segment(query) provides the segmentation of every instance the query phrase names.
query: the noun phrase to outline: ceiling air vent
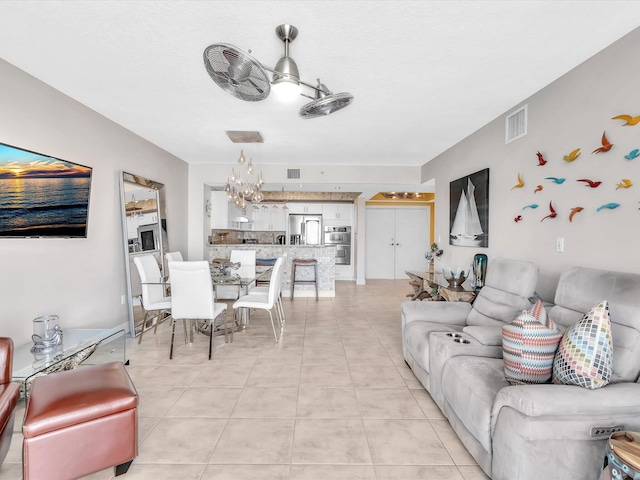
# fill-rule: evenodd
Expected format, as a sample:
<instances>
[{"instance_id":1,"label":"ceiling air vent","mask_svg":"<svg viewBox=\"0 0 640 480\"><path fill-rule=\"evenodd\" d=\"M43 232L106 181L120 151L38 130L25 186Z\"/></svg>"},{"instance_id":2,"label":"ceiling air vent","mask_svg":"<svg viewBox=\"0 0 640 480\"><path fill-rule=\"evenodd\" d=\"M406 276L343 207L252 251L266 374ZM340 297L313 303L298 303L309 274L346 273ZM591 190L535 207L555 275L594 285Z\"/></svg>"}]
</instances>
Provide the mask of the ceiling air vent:
<instances>
[{"instance_id":1,"label":"ceiling air vent","mask_svg":"<svg viewBox=\"0 0 640 480\"><path fill-rule=\"evenodd\" d=\"M300 169L287 169L287 179L300 179Z\"/></svg>"},{"instance_id":2,"label":"ceiling air vent","mask_svg":"<svg viewBox=\"0 0 640 480\"><path fill-rule=\"evenodd\" d=\"M517 139L527 135L527 105L525 105L508 115L505 120L505 143L507 144Z\"/></svg>"}]
</instances>

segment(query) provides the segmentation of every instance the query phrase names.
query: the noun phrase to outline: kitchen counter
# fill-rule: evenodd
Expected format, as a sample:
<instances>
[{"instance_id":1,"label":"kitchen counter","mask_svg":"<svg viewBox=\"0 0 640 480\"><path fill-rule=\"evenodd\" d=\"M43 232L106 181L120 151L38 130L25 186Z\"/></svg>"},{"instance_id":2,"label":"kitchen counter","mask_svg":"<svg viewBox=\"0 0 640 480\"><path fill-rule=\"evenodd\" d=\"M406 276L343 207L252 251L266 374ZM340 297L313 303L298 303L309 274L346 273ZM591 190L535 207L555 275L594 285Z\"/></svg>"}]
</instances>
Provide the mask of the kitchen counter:
<instances>
[{"instance_id":1,"label":"kitchen counter","mask_svg":"<svg viewBox=\"0 0 640 480\"><path fill-rule=\"evenodd\" d=\"M256 250L256 259L273 259L287 253L287 259L284 265L284 272L282 292L284 297L289 297L291 293L291 266L293 258L302 259L316 259L318 263L318 288L320 297L335 297L335 245L281 245L259 244L229 244L221 245L209 245L209 260L216 258L229 258L231 250ZM313 285L296 285L295 292L295 297L315 297L315 289ZM311 274L312 269L303 268L298 270L298 279L303 275Z\"/></svg>"}]
</instances>

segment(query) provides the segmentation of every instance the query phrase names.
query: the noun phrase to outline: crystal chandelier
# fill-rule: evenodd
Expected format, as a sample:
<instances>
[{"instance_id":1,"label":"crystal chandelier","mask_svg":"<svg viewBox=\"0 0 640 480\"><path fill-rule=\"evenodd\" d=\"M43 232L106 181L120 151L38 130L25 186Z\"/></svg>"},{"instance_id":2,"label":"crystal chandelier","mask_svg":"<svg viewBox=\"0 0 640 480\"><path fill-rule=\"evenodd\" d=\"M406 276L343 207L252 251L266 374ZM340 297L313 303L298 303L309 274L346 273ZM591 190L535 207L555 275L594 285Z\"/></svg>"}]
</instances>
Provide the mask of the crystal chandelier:
<instances>
[{"instance_id":1,"label":"crystal chandelier","mask_svg":"<svg viewBox=\"0 0 640 480\"><path fill-rule=\"evenodd\" d=\"M241 208L245 208L247 200L257 204L265 198L261 190L264 183L261 172L257 175L255 174L252 159L247 162L242 150L238 159L237 172L236 167L232 167L231 171L224 189L227 194L228 201Z\"/></svg>"}]
</instances>

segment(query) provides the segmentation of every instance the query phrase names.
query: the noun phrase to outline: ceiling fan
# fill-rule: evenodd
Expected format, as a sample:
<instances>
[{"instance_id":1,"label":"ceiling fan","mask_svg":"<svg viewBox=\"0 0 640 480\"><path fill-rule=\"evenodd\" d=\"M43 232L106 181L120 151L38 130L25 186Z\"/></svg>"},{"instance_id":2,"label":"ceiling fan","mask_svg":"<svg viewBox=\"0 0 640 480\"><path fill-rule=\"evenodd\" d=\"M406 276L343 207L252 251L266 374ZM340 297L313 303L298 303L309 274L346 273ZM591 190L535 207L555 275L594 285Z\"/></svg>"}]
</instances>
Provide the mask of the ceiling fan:
<instances>
[{"instance_id":1,"label":"ceiling fan","mask_svg":"<svg viewBox=\"0 0 640 480\"><path fill-rule=\"evenodd\" d=\"M212 80L224 90L235 97L245 101L260 101L268 97L272 90L280 90L284 96L292 99L299 95L313 99L299 110L299 117L307 119L329 115L351 104L354 97L349 92L334 93L317 79L317 86L312 85L301 80L296 62L289 55L289 44L297 37L298 29L292 25L284 24L276 27L276 34L284 42L284 56L279 59L274 68L266 67L248 53L230 44L212 44L205 49L203 54L205 67ZM307 95L301 92L301 85L314 90L314 96ZM272 72L271 81L267 72Z\"/></svg>"}]
</instances>

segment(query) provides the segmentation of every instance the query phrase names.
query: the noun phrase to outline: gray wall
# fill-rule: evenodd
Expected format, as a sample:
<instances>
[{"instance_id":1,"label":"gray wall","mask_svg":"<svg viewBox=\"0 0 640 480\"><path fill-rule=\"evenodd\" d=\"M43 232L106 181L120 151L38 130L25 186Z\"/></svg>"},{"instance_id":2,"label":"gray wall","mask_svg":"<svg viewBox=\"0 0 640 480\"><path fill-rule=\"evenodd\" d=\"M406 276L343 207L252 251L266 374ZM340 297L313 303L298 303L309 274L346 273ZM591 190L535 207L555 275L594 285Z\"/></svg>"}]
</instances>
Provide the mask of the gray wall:
<instances>
[{"instance_id":1,"label":"gray wall","mask_svg":"<svg viewBox=\"0 0 640 480\"><path fill-rule=\"evenodd\" d=\"M475 253L486 253L489 258L508 257L530 260L540 265L541 275L538 290L545 299L552 299L558 276L565 267L575 265L634 272L640 271L640 158L630 161L623 158L631 149L640 148L640 126L622 126L623 122L610 119L619 114L640 115L640 65L637 61L637 53L640 48L640 29L637 29L518 105L528 104L528 135L505 146L505 117L501 116L461 142L423 166L422 180L436 179L435 239L440 238L445 252L441 265L468 267ZM449 182L487 167L490 171L490 248L455 247L448 244L449 220ZM614 145L608 153L591 154L599 146L603 130ZM582 177L604 182L596 189L591 189L576 181ZM581 155L572 163L563 162L563 156L576 148L581 148ZM597 207L611 201L622 205L615 210L596 211ZM558 214L557 218L540 221L549 212L548 205L551 200ZM622 178L631 179L635 185L628 189L615 189ZM565 243L565 253L556 253L556 240L563 236ZM516 183L518 172L524 177L525 188L510 190ZM549 176L567 178L564 184L556 185L543 178ZM567 216L576 205L584 208L570 223ZM538 166L536 153L539 149L548 161L547 166ZM536 211L520 209L532 202L540 205ZM534 194L533 189L542 183L544 190ZM513 222L518 214L524 216L520 223ZM553 51L539 54L552 55Z\"/></svg>"},{"instance_id":2,"label":"gray wall","mask_svg":"<svg viewBox=\"0 0 640 480\"><path fill-rule=\"evenodd\" d=\"M126 305L121 305L121 297L126 291L119 185L119 171L124 170L165 183L166 206L163 213L167 218L170 247L187 252L187 164L4 61L0 59L0 142L24 148L92 167L93 171L87 239L0 239L0 336L11 336L16 344L28 342L32 333L32 318L46 314L59 314L62 328L99 328L128 324Z\"/></svg>"}]
</instances>

